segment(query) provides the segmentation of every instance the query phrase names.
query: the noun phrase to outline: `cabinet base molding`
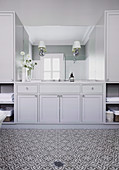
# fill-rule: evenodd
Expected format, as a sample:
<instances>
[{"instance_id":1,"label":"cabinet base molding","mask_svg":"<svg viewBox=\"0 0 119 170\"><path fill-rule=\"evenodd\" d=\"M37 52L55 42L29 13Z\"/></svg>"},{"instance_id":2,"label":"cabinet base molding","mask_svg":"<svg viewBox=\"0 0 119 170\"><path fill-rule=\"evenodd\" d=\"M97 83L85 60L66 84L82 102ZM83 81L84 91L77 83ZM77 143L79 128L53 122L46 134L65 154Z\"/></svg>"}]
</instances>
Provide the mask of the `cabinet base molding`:
<instances>
[{"instance_id":1,"label":"cabinet base molding","mask_svg":"<svg viewBox=\"0 0 119 170\"><path fill-rule=\"evenodd\" d=\"M31 124L16 124L12 125L2 125L2 129L6 128L19 129L25 129L23 128L28 129L28 128L35 129L119 129L119 124L82 124L78 125L80 124L76 125L47 125Z\"/></svg>"}]
</instances>

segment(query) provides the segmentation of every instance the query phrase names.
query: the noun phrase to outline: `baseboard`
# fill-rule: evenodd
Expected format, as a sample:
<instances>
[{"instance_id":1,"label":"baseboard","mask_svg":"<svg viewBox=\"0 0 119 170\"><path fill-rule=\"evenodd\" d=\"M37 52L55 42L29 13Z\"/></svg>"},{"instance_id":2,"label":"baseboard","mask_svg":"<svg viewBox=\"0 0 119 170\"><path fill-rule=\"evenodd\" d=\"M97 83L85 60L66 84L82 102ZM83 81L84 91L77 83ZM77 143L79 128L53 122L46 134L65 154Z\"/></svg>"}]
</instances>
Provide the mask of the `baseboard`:
<instances>
[{"instance_id":1,"label":"baseboard","mask_svg":"<svg viewBox=\"0 0 119 170\"><path fill-rule=\"evenodd\" d=\"M31 124L16 124L12 125L2 125L2 128L6 128L19 129L30 129L28 128L37 129L119 129L119 125L112 124L110 125L103 124L91 125L92 124L85 125L87 124L83 125L45 125L33 124L35 125Z\"/></svg>"}]
</instances>

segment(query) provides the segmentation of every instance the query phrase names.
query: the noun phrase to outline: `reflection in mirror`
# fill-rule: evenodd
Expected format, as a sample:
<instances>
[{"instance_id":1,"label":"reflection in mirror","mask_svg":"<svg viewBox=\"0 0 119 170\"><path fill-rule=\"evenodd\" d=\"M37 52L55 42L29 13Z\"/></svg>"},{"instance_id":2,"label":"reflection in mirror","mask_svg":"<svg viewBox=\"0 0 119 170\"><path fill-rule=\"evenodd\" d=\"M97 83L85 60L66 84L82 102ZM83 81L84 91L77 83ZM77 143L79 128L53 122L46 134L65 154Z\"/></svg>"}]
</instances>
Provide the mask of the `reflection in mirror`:
<instances>
[{"instance_id":1,"label":"reflection in mirror","mask_svg":"<svg viewBox=\"0 0 119 170\"><path fill-rule=\"evenodd\" d=\"M58 79L65 80L69 80L69 75L73 72L75 81L76 80L83 79L89 79L89 59L88 57L90 52L86 50L90 50L88 44L92 45L93 47L93 39L91 43L89 43L89 39L91 35L94 30L94 27L90 26L38 26L36 27L32 26L28 26L26 27L25 27L29 35L31 44L32 44L32 56L33 60L37 60L37 66L34 71L33 74L33 79L50 80L60 80ZM40 41L44 41L47 51L44 57L40 56L39 53L38 45ZM72 48L74 41L79 41L81 45L81 49L79 49L79 54L77 55L73 55L72 50ZM90 78L92 79L96 79L95 75ZM59 60L58 57L62 59L62 61ZM64 63L59 65L58 63ZM98 78L102 80L102 77ZM59 57L60 53L62 55ZM95 62L94 60L93 63Z\"/></svg>"}]
</instances>

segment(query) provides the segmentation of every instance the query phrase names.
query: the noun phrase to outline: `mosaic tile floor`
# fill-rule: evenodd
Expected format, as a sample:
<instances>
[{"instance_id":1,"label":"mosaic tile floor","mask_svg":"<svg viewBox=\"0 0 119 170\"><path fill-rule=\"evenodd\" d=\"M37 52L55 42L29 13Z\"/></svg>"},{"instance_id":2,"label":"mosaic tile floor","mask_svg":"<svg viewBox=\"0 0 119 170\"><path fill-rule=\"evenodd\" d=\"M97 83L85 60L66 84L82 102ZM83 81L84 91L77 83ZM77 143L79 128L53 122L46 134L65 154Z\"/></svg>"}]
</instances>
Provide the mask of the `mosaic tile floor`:
<instances>
[{"instance_id":1,"label":"mosaic tile floor","mask_svg":"<svg viewBox=\"0 0 119 170\"><path fill-rule=\"evenodd\" d=\"M119 170L119 130L60 130L35 130L27 129L22 130L14 129L16 130L10 129L2 129L0 133L0 170ZM63 164L59 167L53 163L59 161Z\"/></svg>"}]
</instances>

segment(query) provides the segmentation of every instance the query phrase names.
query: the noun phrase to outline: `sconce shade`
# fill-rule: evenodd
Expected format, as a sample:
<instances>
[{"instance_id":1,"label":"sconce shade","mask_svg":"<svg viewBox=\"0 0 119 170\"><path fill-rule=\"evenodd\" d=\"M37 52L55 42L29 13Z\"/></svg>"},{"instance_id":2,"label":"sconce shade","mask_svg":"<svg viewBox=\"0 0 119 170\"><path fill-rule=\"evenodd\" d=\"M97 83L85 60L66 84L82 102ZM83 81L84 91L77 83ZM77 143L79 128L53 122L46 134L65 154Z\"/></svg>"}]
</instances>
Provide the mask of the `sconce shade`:
<instances>
[{"instance_id":1,"label":"sconce shade","mask_svg":"<svg viewBox=\"0 0 119 170\"><path fill-rule=\"evenodd\" d=\"M46 47L44 41L40 41L38 47L39 51L41 49L43 49L45 53L46 51Z\"/></svg>"},{"instance_id":2,"label":"sconce shade","mask_svg":"<svg viewBox=\"0 0 119 170\"><path fill-rule=\"evenodd\" d=\"M75 52L76 49L80 49L81 47L80 42L78 41L74 41L74 43L72 47L72 52Z\"/></svg>"},{"instance_id":3,"label":"sconce shade","mask_svg":"<svg viewBox=\"0 0 119 170\"><path fill-rule=\"evenodd\" d=\"M44 56L46 51L47 51L46 48L44 41L40 41L38 47L39 51L39 55L42 56Z\"/></svg>"}]
</instances>

